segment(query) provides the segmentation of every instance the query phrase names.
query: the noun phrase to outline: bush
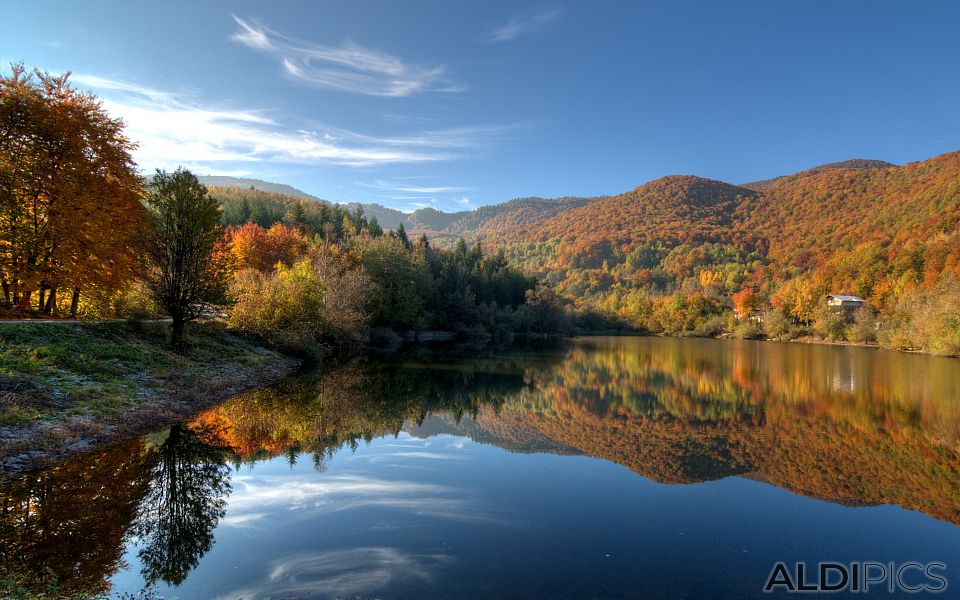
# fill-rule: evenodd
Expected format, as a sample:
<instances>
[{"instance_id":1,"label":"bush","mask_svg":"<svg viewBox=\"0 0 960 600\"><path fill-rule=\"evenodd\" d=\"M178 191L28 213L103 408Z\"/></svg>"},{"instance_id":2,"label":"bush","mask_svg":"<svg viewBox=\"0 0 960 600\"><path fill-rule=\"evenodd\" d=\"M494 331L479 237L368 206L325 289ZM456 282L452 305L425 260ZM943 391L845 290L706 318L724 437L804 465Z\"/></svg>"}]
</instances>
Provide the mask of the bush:
<instances>
[{"instance_id":1,"label":"bush","mask_svg":"<svg viewBox=\"0 0 960 600\"><path fill-rule=\"evenodd\" d=\"M324 301L324 286L309 261L303 260L290 267L279 266L273 274L263 274L250 268L237 274L231 291L236 301L229 318L229 323L239 331L256 336L285 351L314 356L320 353L319 340L326 330L326 322L323 315Z\"/></svg>"},{"instance_id":2,"label":"bush","mask_svg":"<svg viewBox=\"0 0 960 600\"><path fill-rule=\"evenodd\" d=\"M322 313L326 326L325 339L338 345L359 345L367 331L370 321L369 299L373 294L375 287L366 271L361 267L351 264L342 258L328 251L324 251L314 258L310 264L323 284L325 291Z\"/></svg>"},{"instance_id":3,"label":"bush","mask_svg":"<svg viewBox=\"0 0 960 600\"><path fill-rule=\"evenodd\" d=\"M912 294L903 298L900 307L901 318L891 323L884 329L881 341L885 346L907 349L920 349L935 354L949 356L960 356L960 279L952 276L943 279L929 290Z\"/></svg>"},{"instance_id":4,"label":"bush","mask_svg":"<svg viewBox=\"0 0 960 600\"><path fill-rule=\"evenodd\" d=\"M846 329L845 316L840 312L824 307L817 311L814 323L814 332L822 338L834 341L845 339Z\"/></svg>"},{"instance_id":5,"label":"bush","mask_svg":"<svg viewBox=\"0 0 960 600\"><path fill-rule=\"evenodd\" d=\"M696 325L694 332L698 337L715 337L722 334L726 331L726 318L721 315L715 315L705 318L698 319Z\"/></svg>"},{"instance_id":6,"label":"bush","mask_svg":"<svg viewBox=\"0 0 960 600\"><path fill-rule=\"evenodd\" d=\"M528 291L526 297L526 303L517 310L521 330L525 333L532 333L558 335L568 335L572 328L571 320L567 313L562 299L552 290L543 285L533 290Z\"/></svg>"},{"instance_id":7,"label":"bush","mask_svg":"<svg viewBox=\"0 0 960 600\"><path fill-rule=\"evenodd\" d=\"M733 331L734 336L741 339L763 339L765 334L760 324L751 319L742 319L735 327Z\"/></svg>"},{"instance_id":8,"label":"bush","mask_svg":"<svg viewBox=\"0 0 960 600\"><path fill-rule=\"evenodd\" d=\"M401 346L403 342L401 336L391 329L383 327L376 327L371 329L367 337L367 345L374 349L387 351L391 351L395 350Z\"/></svg>"},{"instance_id":9,"label":"bush","mask_svg":"<svg viewBox=\"0 0 960 600\"><path fill-rule=\"evenodd\" d=\"M853 314L854 321L847 329L846 336L850 341L861 342L875 342L877 338L876 321L873 311L866 307L862 307Z\"/></svg>"},{"instance_id":10,"label":"bush","mask_svg":"<svg viewBox=\"0 0 960 600\"><path fill-rule=\"evenodd\" d=\"M353 266L332 253L325 252L311 259L304 259L289 267L279 264L273 273L264 273L251 269L244 270L236 275L232 291L236 304L230 314L229 323L239 331L256 336L285 351L314 357L322 351L321 342L325 341L340 345L358 345L365 333L369 317L366 309L370 280L360 267Z\"/></svg>"},{"instance_id":11,"label":"bush","mask_svg":"<svg viewBox=\"0 0 960 600\"><path fill-rule=\"evenodd\" d=\"M768 338L779 340L785 339L790 333L792 323L783 310L776 308L772 308L765 311L763 318L763 331Z\"/></svg>"}]
</instances>

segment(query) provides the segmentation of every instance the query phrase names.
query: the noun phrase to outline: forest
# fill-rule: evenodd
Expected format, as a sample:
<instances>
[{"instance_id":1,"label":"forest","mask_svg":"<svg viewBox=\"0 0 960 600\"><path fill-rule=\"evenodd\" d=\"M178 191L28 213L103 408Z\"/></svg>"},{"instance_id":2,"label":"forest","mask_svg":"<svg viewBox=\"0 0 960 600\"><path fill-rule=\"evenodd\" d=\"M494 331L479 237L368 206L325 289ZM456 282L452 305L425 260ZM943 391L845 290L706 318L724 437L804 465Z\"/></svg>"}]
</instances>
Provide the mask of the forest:
<instances>
[{"instance_id":1,"label":"forest","mask_svg":"<svg viewBox=\"0 0 960 600\"><path fill-rule=\"evenodd\" d=\"M504 226L484 238L485 247L502 249L514 265L539 278L565 300L622 319L653 333L785 339L802 337L838 341L879 343L887 347L960 355L960 151L900 167L877 161L851 161L829 165L773 180L740 186L689 176L672 176L653 181L627 193L566 211L535 224ZM853 294L866 300L849 322L825 304L827 294Z\"/></svg>"},{"instance_id":2,"label":"forest","mask_svg":"<svg viewBox=\"0 0 960 600\"><path fill-rule=\"evenodd\" d=\"M171 343L181 344L191 321L221 316L230 326L285 351L312 357L330 346L358 347L363 343L397 345L403 332L440 329L465 337L510 339L515 333L553 332L568 317L557 299L508 263L502 252L485 253L479 244L468 245L462 240L447 249L434 248L425 236L411 240L402 226L387 232L361 209L310 201L275 192L205 187L189 170L161 171L144 178L130 156L135 144L123 134L123 123L107 114L96 97L73 88L68 78L14 65L11 75L0 80L0 310L9 317L171 319Z\"/></svg>"},{"instance_id":3,"label":"forest","mask_svg":"<svg viewBox=\"0 0 960 600\"><path fill-rule=\"evenodd\" d=\"M97 318L172 318L174 342L181 339L190 321L219 315L234 328L285 350L312 355L325 346L396 345L407 331L446 330L464 337L509 339L516 335L624 331L658 334L855 342L960 356L960 151L903 166L868 159L832 163L787 176L738 185L691 176L667 176L615 197L543 199L525 198L461 213L418 212L386 228L375 217L382 207L328 203L285 185L212 177L209 188L185 169L143 177L131 158L134 145L93 95L74 89L67 78L15 66L0 82L0 311L9 316ZM863 298L864 306L848 317L825 305L827 294L851 294Z\"/></svg>"}]
</instances>

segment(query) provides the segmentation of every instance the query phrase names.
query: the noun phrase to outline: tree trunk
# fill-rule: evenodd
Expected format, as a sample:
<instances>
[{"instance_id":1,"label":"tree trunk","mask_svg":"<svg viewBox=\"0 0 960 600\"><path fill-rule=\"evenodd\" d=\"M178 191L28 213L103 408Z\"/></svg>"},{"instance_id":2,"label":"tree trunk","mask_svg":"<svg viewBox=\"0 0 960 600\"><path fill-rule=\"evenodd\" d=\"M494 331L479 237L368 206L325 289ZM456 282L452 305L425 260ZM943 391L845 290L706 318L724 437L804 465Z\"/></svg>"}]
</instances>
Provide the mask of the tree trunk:
<instances>
[{"instance_id":1,"label":"tree trunk","mask_svg":"<svg viewBox=\"0 0 960 600\"><path fill-rule=\"evenodd\" d=\"M29 310L30 306L30 302L32 291L28 290L21 293L20 298L19 307L24 310Z\"/></svg>"},{"instance_id":2,"label":"tree trunk","mask_svg":"<svg viewBox=\"0 0 960 600\"><path fill-rule=\"evenodd\" d=\"M179 346L182 340L185 322L182 315L172 315L171 342L171 346Z\"/></svg>"},{"instance_id":3,"label":"tree trunk","mask_svg":"<svg viewBox=\"0 0 960 600\"><path fill-rule=\"evenodd\" d=\"M72 294L70 310L71 318L77 318L78 307L80 296L80 289L75 287Z\"/></svg>"},{"instance_id":4,"label":"tree trunk","mask_svg":"<svg viewBox=\"0 0 960 600\"><path fill-rule=\"evenodd\" d=\"M2 286L4 297L4 303L10 303L11 301L10 290L10 286L8 282L4 281L2 284Z\"/></svg>"},{"instance_id":5,"label":"tree trunk","mask_svg":"<svg viewBox=\"0 0 960 600\"><path fill-rule=\"evenodd\" d=\"M44 307L44 314L57 316L56 288L51 287Z\"/></svg>"},{"instance_id":6,"label":"tree trunk","mask_svg":"<svg viewBox=\"0 0 960 600\"><path fill-rule=\"evenodd\" d=\"M44 311L45 305L45 294L46 288L42 285L38 293L38 306L37 310L41 315Z\"/></svg>"}]
</instances>

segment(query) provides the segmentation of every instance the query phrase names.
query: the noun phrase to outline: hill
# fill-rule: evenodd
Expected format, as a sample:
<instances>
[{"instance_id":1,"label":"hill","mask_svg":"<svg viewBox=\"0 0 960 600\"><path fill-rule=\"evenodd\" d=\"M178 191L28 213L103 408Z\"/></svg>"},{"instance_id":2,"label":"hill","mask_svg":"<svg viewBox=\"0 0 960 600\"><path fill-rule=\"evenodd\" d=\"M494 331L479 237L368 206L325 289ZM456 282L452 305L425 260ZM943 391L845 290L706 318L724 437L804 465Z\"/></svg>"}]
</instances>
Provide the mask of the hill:
<instances>
[{"instance_id":1,"label":"hill","mask_svg":"<svg viewBox=\"0 0 960 600\"><path fill-rule=\"evenodd\" d=\"M320 199L299 189L289 185L270 182L253 178L244 178L228 176L214 176L209 175L197 177L201 184L209 187L213 186L221 188L230 188L253 189L265 192L280 194L295 198L310 200L319 201Z\"/></svg>"},{"instance_id":2,"label":"hill","mask_svg":"<svg viewBox=\"0 0 960 600\"><path fill-rule=\"evenodd\" d=\"M529 226L506 226L486 232L487 251L503 248L512 262L533 273L567 299L659 332L713 334L732 330L735 296L743 301L740 308L749 311L776 310L785 317L785 327L829 337L881 338L894 347L917 346L941 353L960 354L960 329L949 320L960 300L960 151L904 166L860 159L824 165L792 175L741 186L690 176L668 176L621 195L590 202ZM851 333L827 315L823 298L830 293L854 294L866 299L871 313L887 325L879 330L865 321L859 333Z\"/></svg>"},{"instance_id":3,"label":"hill","mask_svg":"<svg viewBox=\"0 0 960 600\"><path fill-rule=\"evenodd\" d=\"M897 167L894 163L890 163L885 161L872 159L852 159L848 160L824 164L796 174L813 174L831 170L860 170L881 169ZM774 184L779 181L790 176L786 175L770 179L747 183L741 186L758 191L764 191L770 188Z\"/></svg>"},{"instance_id":4,"label":"hill","mask_svg":"<svg viewBox=\"0 0 960 600\"><path fill-rule=\"evenodd\" d=\"M556 199L530 197L511 200L500 204L484 206L472 211L445 212L429 207L407 213L375 203L348 203L339 205L351 212L360 208L368 219L375 218L382 228L394 230L402 223L407 230L416 234L425 234L439 241L464 237L472 241L485 237L488 233L512 226L534 224L550 218L568 209L584 205L596 199L568 197ZM240 206L245 199L258 214L253 220L264 226L280 221L298 203L304 200L332 205L328 202L289 185L270 182L258 179L223 176L199 176L200 182L209 187L212 193L224 203L228 224L238 224Z\"/></svg>"},{"instance_id":5,"label":"hill","mask_svg":"<svg viewBox=\"0 0 960 600\"><path fill-rule=\"evenodd\" d=\"M403 222L404 227L409 229L409 215L399 210L372 203L348 203L342 206L344 206L351 210L362 209L364 214L368 218L376 218L381 227L394 230Z\"/></svg>"},{"instance_id":6,"label":"hill","mask_svg":"<svg viewBox=\"0 0 960 600\"><path fill-rule=\"evenodd\" d=\"M543 222L568 210L582 206L598 200L598 198L564 197L555 199L546 199L538 197L528 197L515 199L499 204L484 206L472 211L458 213L458 218L446 225L445 232L452 235L472 235L483 238L501 229L518 226L528 226Z\"/></svg>"},{"instance_id":7,"label":"hill","mask_svg":"<svg viewBox=\"0 0 960 600\"><path fill-rule=\"evenodd\" d=\"M262 224L297 219L340 231L349 220L358 223L357 208L391 230L403 223L411 235L425 234L441 246L461 237L483 243L487 252L504 250L509 260L579 307L608 315L654 332L714 335L736 329L746 336L815 335L857 341L879 340L893 347L916 347L943 354L960 354L960 329L951 316L960 299L960 151L902 166L878 160L857 159L826 164L793 174L739 186L689 175L666 176L616 196L597 198L522 198L470 211L446 213L428 207L408 214L374 204L344 206L305 201L300 197L247 187L213 187L227 208L228 222L252 220ZM862 296L868 307L855 332L826 312L823 297L831 292ZM777 317L763 325L735 322L734 309L756 314L768 312Z\"/></svg>"},{"instance_id":8,"label":"hill","mask_svg":"<svg viewBox=\"0 0 960 600\"><path fill-rule=\"evenodd\" d=\"M637 245L657 241L664 243L715 241L729 238L729 230L735 210L746 199L756 195L754 191L725 183L692 176L669 176L651 182L621 195L603 199L559 213L554 217L538 223L525 223L526 238L539 241L558 238L571 245L574 255L582 250L593 253L598 245L603 245L612 251L616 249L626 252ZM522 229L515 228L509 233L518 235Z\"/></svg>"}]
</instances>

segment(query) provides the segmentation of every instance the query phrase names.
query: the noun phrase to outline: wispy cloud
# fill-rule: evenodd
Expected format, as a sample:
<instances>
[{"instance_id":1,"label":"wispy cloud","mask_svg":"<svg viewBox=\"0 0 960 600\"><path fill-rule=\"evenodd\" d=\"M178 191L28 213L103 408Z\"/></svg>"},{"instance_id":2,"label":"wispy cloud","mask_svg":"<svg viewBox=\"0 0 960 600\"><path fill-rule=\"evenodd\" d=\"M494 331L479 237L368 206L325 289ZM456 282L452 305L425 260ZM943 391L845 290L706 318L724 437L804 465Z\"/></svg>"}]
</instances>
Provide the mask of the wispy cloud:
<instances>
[{"instance_id":1,"label":"wispy cloud","mask_svg":"<svg viewBox=\"0 0 960 600\"><path fill-rule=\"evenodd\" d=\"M294 79L313 86L375 96L400 97L428 91L453 92L461 91L463 87L452 83L447 77L443 66L426 67L408 64L391 54L349 43L338 46L325 45L299 39L280 33L262 25L242 19L234 15L234 19L240 28L230 39L258 51L267 53L277 58L285 74Z\"/></svg>"},{"instance_id":2,"label":"wispy cloud","mask_svg":"<svg viewBox=\"0 0 960 600\"><path fill-rule=\"evenodd\" d=\"M357 182L359 186L380 190L390 191L398 193L419 194L430 194L453 193L470 191L474 188L461 186L413 186L409 184L379 179L372 183L362 182ZM409 199L417 197L403 196L398 199Z\"/></svg>"},{"instance_id":3,"label":"wispy cloud","mask_svg":"<svg viewBox=\"0 0 960 600\"><path fill-rule=\"evenodd\" d=\"M506 23L492 32L487 41L489 43L495 43L509 41L515 39L521 35L539 30L544 26L560 17L562 13L559 9L553 9L531 14L523 14L514 16Z\"/></svg>"},{"instance_id":4,"label":"wispy cloud","mask_svg":"<svg viewBox=\"0 0 960 600\"><path fill-rule=\"evenodd\" d=\"M243 165L268 162L339 165L353 167L370 167L394 164L411 164L453 160L487 145L517 126L470 126L420 131L410 135L377 136L324 125L297 127L278 121L264 111L242 108L213 107L186 95L154 89L132 82L81 74L72 76L76 84L96 91L110 114L126 121L126 134L140 145L134 157L143 168L166 168L184 165L206 166L209 172L243 172Z\"/></svg>"},{"instance_id":5,"label":"wispy cloud","mask_svg":"<svg viewBox=\"0 0 960 600\"><path fill-rule=\"evenodd\" d=\"M339 548L307 555L301 554L283 556L269 565L269 571L265 579L252 587L234 590L220 598L303 597L315 594L317 590L323 590L324 594L337 597L355 596L381 593L392 586L416 584L421 587L428 587L434 581L434 573L449 568L456 560L447 554L417 554L391 547L355 547L351 548Z\"/></svg>"}]
</instances>

